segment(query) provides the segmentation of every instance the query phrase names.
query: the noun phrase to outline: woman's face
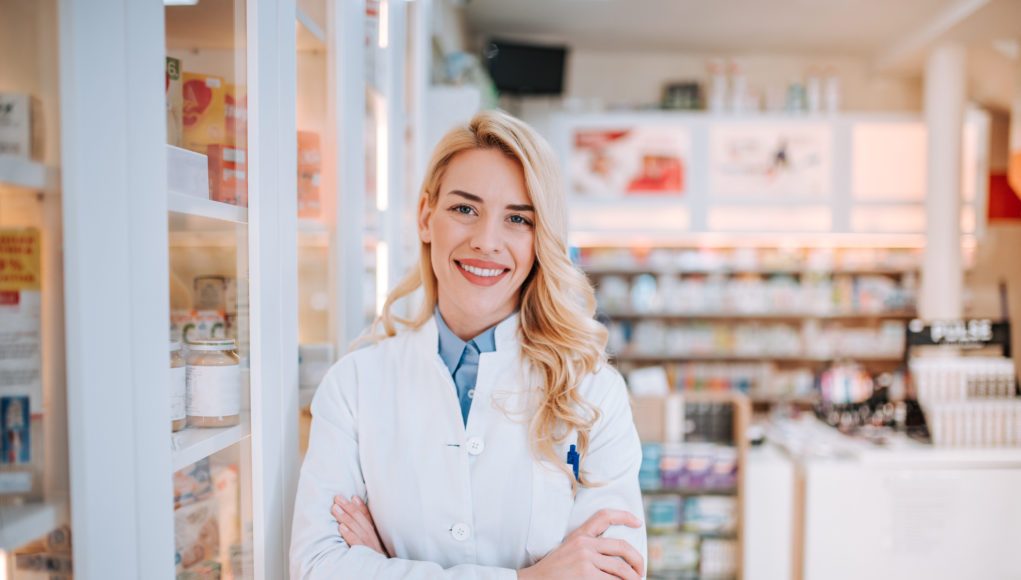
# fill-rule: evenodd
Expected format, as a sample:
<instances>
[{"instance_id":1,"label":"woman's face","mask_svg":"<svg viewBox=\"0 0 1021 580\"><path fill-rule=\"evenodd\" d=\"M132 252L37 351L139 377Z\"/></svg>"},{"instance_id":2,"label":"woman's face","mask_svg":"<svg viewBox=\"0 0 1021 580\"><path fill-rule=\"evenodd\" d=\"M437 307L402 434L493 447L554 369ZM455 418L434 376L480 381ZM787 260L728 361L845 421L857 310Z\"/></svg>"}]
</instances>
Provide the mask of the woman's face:
<instances>
[{"instance_id":1,"label":"woman's face","mask_svg":"<svg viewBox=\"0 0 1021 580\"><path fill-rule=\"evenodd\" d=\"M421 241L430 245L431 263L437 278L439 307L444 320L454 333L466 341L510 315L518 307L521 287L534 265L534 232L535 212L527 193L523 170L519 163L496 149L474 149L459 153L450 161L440 186L436 205L430 208L424 198L420 203L418 224Z\"/></svg>"}]
</instances>

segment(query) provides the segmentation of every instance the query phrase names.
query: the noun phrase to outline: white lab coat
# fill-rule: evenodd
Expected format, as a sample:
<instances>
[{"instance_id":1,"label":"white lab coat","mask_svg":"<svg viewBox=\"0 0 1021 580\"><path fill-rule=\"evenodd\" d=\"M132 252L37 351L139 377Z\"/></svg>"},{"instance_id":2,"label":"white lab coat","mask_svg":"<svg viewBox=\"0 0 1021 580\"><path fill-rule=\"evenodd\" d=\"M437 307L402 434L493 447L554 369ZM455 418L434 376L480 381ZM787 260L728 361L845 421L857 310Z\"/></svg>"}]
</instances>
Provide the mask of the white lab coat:
<instances>
[{"instance_id":1,"label":"white lab coat","mask_svg":"<svg viewBox=\"0 0 1021 580\"><path fill-rule=\"evenodd\" d=\"M603 507L626 510L645 521L638 480L641 451L623 379L609 366L583 380L579 393L602 412L591 433L589 451L581 466L593 481L606 482L603 486L581 488L573 499L571 480L557 468L535 459L529 446L528 421L534 407L534 385L524 381L516 314L500 323L495 332L496 352L482 353L471 410L465 427L451 374L438 354L436 320L345 356L329 370L310 405L313 417L308 451L302 467L296 500L290 555L291 579L516 579L516 570L530 566L560 544L564 537ZM330 511L334 495L358 495L366 501L390 559L362 546L347 546ZM614 525L603 536L625 539L646 557L646 529ZM566 451L576 439L574 433L555 449L566 465Z\"/></svg>"}]
</instances>

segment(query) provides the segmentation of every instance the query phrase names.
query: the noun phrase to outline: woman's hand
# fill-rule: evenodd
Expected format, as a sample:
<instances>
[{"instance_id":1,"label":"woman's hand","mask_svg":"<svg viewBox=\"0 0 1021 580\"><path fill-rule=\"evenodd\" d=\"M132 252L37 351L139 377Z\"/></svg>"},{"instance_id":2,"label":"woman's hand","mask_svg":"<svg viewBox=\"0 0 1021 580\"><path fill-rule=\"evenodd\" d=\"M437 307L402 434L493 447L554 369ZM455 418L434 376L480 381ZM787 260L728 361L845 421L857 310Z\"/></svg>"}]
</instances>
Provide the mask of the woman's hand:
<instances>
[{"instance_id":1,"label":"woman's hand","mask_svg":"<svg viewBox=\"0 0 1021 580\"><path fill-rule=\"evenodd\" d=\"M384 548L368 508L358 496L352 496L350 501L341 496L336 496L331 511L338 523L338 530L349 546L359 545L368 547L389 558L390 556Z\"/></svg>"},{"instance_id":2,"label":"woman's hand","mask_svg":"<svg viewBox=\"0 0 1021 580\"><path fill-rule=\"evenodd\" d=\"M627 511L605 509L599 511L566 537L560 545L532 567L518 571L518 580L556 580L566 578L582 580L616 578L624 580L639 580L644 572L644 559L627 541L600 537L611 525L618 524L636 528L641 526L640 520Z\"/></svg>"}]
</instances>

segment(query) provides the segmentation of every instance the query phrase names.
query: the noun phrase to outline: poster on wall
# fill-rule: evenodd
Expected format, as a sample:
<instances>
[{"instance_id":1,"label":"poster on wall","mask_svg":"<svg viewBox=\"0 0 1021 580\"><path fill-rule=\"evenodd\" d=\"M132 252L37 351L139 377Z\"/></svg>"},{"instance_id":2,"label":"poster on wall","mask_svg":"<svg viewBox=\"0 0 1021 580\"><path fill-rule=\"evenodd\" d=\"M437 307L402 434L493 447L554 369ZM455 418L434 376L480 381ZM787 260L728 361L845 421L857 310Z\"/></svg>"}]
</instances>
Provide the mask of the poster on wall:
<instances>
[{"instance_id":1,"label":"poster on wall","mask_svg":"<svg viewBox=\"0 0 1021 580\"><path fill-rule=\"evenodd\" d=\"M613 129L578 129L573 132L570 156L569 176L571 193L578 199L617 199L627 196L679 196L685 194L690 146L690 136L686 128L678 127L634 127Z\"/></svg>"},{"instance_id":2,"label":"poster on wall","mask_svg":"<svg viewBox=\"0 0 1021 580\"><path fill-rule=\"evenodd\" d=\"M822 198L830 195L832 163L832 134L828 127L821 125L787 126L735 126L712 128L710 139L710 187L712 195L729 197L752 196L764 199L807 198Z\"/></svg>"}]
</instances>

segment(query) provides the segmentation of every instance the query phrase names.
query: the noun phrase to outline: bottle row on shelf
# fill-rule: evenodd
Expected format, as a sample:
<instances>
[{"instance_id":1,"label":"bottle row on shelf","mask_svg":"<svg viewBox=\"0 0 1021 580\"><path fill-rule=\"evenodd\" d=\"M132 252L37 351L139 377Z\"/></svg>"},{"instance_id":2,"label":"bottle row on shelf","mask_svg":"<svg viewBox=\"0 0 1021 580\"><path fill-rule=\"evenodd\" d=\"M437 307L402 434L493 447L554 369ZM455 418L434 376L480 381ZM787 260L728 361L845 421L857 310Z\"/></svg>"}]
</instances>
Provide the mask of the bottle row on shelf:
<instances>
[{"instance_id":1,"label":"bottle row on shelf","mask_svg":"<svg viewBox=\"0 0 1021 580\"><path fill-rule=\"evenodd\" d=\"M596 271L609 270L629 271L640 269L658 272L745 272L768 271L813 272L866 271L916 271L921 263L921 251L915 248L749 247L728 248L677 248L609 247L580 248L577 253L577 262L583 269Z\"/></svg>"},{"instance_id":2,"label":"bottle row on shelf","mask_svg":"<svg viewBox=\"0 0 1021 580\"><path fill-rule=\"evenodd\" d=\"M644 443L642 447L643 455L639 475L639 482L643 492L674 491L691 494L708 493L733 493L738 483L738 450L733 446L710 443Z\"/></svg>"},{"instance_id":3,"label":"bottle row on shelf","mask_svg":"<svg viewBox=\"0 0 1021 580\"><path fill-rule=\"evenodd\" d=\"M883 321L876 327L855 327L836 322L821 323L817 320L805 320L801 324L744 322L736 324L726 324L719 322L668 322L657 320L645 320L634 322L623 320L611 320L608 326L609 333L607 349L616 359L625 360L632 356L661 356L671 358L726 357L777 357L817 359L861 357L898 359L904 354L905 326L904 321Z\"/></svg>"},{"instance_id":4,"label":"bottle row on shelf","mask_svg":"<svg viewBox=\"0 0 1021 580\"><path fill-rule=\"evenodd\" d=\"M737 572L740 547L736 540L730 539L709 537L687 532L677 532L661 535L653 535L648 538L648 570L650 580L687 580L701 578L710 578L717 579L734 577Z\"/></svg>"},{"instance_id":5,"label":"bottle row on shelf","mask_svg":"<svg viewBox=\"0 0 1021 580\"><path fill-rule=\"evenodd\" d=\"M907 273L898 280L886 275L815 274L797 279L787 274L770 275L746 274L730 277L720 274L680 276L676 274L653 274L644 273L630 278L618 275L605 275L598 278L596 294L600 309L610 315L723 315L740 316L785 314L795 316L871 315L909 316L913 313L917 292L917 277Z\"/></svg>"}]
</instances>

